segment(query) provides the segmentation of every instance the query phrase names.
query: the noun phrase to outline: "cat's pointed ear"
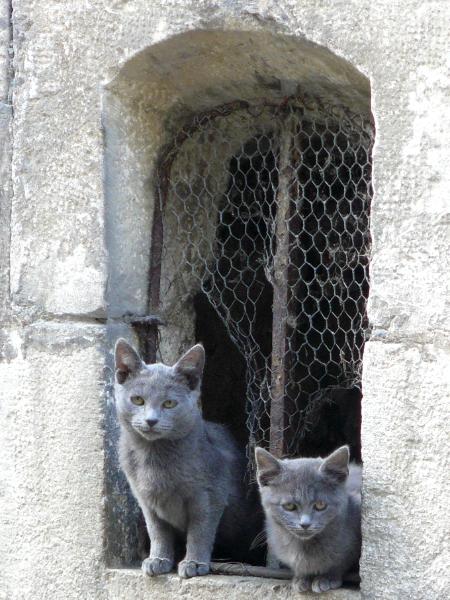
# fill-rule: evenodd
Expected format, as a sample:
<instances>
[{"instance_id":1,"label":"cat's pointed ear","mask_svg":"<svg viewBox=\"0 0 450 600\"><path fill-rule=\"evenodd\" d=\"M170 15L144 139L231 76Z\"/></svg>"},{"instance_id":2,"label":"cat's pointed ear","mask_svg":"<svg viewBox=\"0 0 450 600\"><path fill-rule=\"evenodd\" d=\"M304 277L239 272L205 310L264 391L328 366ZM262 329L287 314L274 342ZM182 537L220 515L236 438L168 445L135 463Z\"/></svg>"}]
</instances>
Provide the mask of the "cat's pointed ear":
<instances>
[{"instance_id":1,"label":"cat's pointed ear","mask_svg":"<svg viewBox=\"0 0 450 600\"><path fill-rule=\"evenodd\" d=\"M121 338L116 342L115 349L115 369L116 379L119 384L123 384L129 377L140 371L144 364L139 355L127 341Z\"/></svg>"},{"instance_id":2,"label":"cat's pointed ear","mask_svg":"<svg viewBox=\"0 0 450 600\"><path fill-rule=\"evenodd\" d=\"M192 390L196 389L201 381L205 360L205 352L202 344L196 344L181 357L173 367L177 376L187 383L188 387Z\"/></svg>"},{"instance_id":3,"label":"cat's pointed ear","mask_svg":"<svg viewBox=\"0 0 450 600\"><path fill-rule=\"evenodd\" d=\"M350 454L348 446L343 446L334 451L334 452L324 459L319 469L320 472L328 477L342 483L347 479L349 472L349 462Z\"/></svg>"},{"instance_id":4,"label":"cat's pointed ear","mask_svg":"<svg viewBox=\"0 0 450 600\"><path fill-rule=\"evenodd\" d=\"M257 478L260 485L265 486L269 485L271 481L281 473L281 464L274 456L264 449L260 447L255 447L255 457L257 468Z\"/></svg>"}]
</instances>

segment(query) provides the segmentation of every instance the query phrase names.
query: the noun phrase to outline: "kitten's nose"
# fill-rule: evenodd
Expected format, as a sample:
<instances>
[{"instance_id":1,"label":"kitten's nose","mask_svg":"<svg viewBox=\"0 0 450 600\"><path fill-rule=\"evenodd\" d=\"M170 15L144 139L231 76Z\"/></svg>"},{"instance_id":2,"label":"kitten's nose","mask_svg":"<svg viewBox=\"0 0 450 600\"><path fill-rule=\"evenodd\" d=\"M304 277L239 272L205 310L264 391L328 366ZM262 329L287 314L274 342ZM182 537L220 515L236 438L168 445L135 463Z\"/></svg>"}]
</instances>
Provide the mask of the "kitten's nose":
<instances>
[{"instance_id":1,"label":"kitten's nose","mask_svg":"<svg viewBox=\"0 0 450 600\"><path fill-rule=\"evenodd\" d=\"M157 424L158 420L159 419L146 419L146 423L147 423L149 427L152 427Z\"/></svg>"},{"instance_id":2,"label":"kitten's nose","mask_svg":"<svg viewBox=\"0 0 450 600\"><path fill-rule=\"evenodd\" d=\"M310 527L311 523L310 517L303 515L300 520L300 524L302 528L306 530L307 529Z\"/></svg>"}]
</instances>

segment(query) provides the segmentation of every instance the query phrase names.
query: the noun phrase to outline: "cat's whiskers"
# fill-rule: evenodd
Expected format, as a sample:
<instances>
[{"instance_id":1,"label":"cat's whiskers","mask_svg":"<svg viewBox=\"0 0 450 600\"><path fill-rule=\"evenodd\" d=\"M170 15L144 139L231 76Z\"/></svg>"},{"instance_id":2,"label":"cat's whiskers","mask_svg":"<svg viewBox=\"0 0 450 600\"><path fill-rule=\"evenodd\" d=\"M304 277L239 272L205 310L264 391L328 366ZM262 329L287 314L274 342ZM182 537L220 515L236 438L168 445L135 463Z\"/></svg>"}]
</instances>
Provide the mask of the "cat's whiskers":
<instances>
[{"instance_id":1,"label":"cat's whiskers","mask_svg":"<svg viewBox=\"0 0 450 600\"><path fill-rule=\"evenodd\" d=\"M267 539L266 531L262 530L255 536L250 546L250 550L257 549L255 548L262 547L266 543Z\"/></svg>"}]
</instances>

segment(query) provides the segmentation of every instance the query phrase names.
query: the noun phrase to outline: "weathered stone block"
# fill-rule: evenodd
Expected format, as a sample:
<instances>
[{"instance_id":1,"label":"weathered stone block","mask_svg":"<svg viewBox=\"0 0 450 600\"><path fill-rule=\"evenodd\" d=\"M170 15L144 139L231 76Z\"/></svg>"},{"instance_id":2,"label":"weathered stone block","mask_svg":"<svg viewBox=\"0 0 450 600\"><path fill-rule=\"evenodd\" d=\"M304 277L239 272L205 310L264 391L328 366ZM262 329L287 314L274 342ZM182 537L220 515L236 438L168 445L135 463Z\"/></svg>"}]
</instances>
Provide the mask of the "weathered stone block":
<instances>
[{"instance_id":1,"label":"weathered stone block","mask_svg":"<svg viewBox=\"0 0 450 600\"><path fill-rule=\"evenodd\" d=\"M364 469L364 501L362 575L362 596L369 598L410 598L428 600L446 597L449 583L450 559L448 544L450 526L447 516L447 507L450 490L448 475L450 467L448 444L450 436L450 422L448 415L450 380L450 344L368 342L366 346L364 360L362 432Z\"/></svg>"},{"instance_id":2,"label":"weathered stone block","mask_svg":"<svg viewBox=\"0 0 450 600\"><path fill-rule=\"evenodd\" d=\"M159 577L151 580L142 576L139 571L124 570L112 570L107 573L108 600L118 600L124 598L133 598L133 600L146 600L150 597L154 600L163 600L169 594L172 598L182 597L188 600L205 600L213 598L217 600L244 600L250 598L265 598L269 600L287 600L294 597L288 583L284 581L251 577L223 576L216 575L196 578L189 580L183 580L174 575ZM360 595L359 591L343 589L326 593L327 600L360 600ZM301 598L305 600L317 599L317 594L301 594Z\"/></svg>"},{"instance_id":3,"label":"weathered stone block","mask_svg":"<svg viewBox=\"0 0 450 600\"><path fill-rule=\"evenodd\" d=\"M104 396L103 376L104 356L102 348L104 343L104 327L78 324L39 323L25 329L13 331L13 335L18 347L17 357L10 362L0 363L0 378L2 382L0 421L1 492L0 497L1 530L0 559L2 578L0 597L9 600L28 598L89 598L98 585L102 562L103 530L103 447L102 420Z\"/></svg>"}]
</instances>

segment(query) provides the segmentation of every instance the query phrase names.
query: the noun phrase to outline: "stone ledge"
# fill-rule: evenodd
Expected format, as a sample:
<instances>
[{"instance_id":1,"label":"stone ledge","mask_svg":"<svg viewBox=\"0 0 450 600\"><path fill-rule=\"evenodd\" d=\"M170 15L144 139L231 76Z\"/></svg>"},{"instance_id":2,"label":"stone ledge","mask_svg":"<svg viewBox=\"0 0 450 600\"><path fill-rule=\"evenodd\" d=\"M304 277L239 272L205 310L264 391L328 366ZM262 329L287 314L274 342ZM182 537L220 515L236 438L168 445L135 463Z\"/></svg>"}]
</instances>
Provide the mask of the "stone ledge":
<instances>
[{"instance_id":1,"label":"stone ledge","mask_svg":"<svg viewBox=\"0 0 450 600\"><path fill-rule=\"evenodd\" d=\"M186 600L200 600L204 599L225 600L242 600L250 598L269 600L286 600L294 597L287 582L281 580L234 576L212 575L184 580L175 575L162 576L153 579L144 577L139 569L107 569L106 575L107 600L121 600L125 598L136 600L166 600L182 597ZM345 588L324 594L327 600L360 600L361 595L359 590ZM317 594L298 594L303 600L318 599Z\"/></svg>"}]
</instances>

